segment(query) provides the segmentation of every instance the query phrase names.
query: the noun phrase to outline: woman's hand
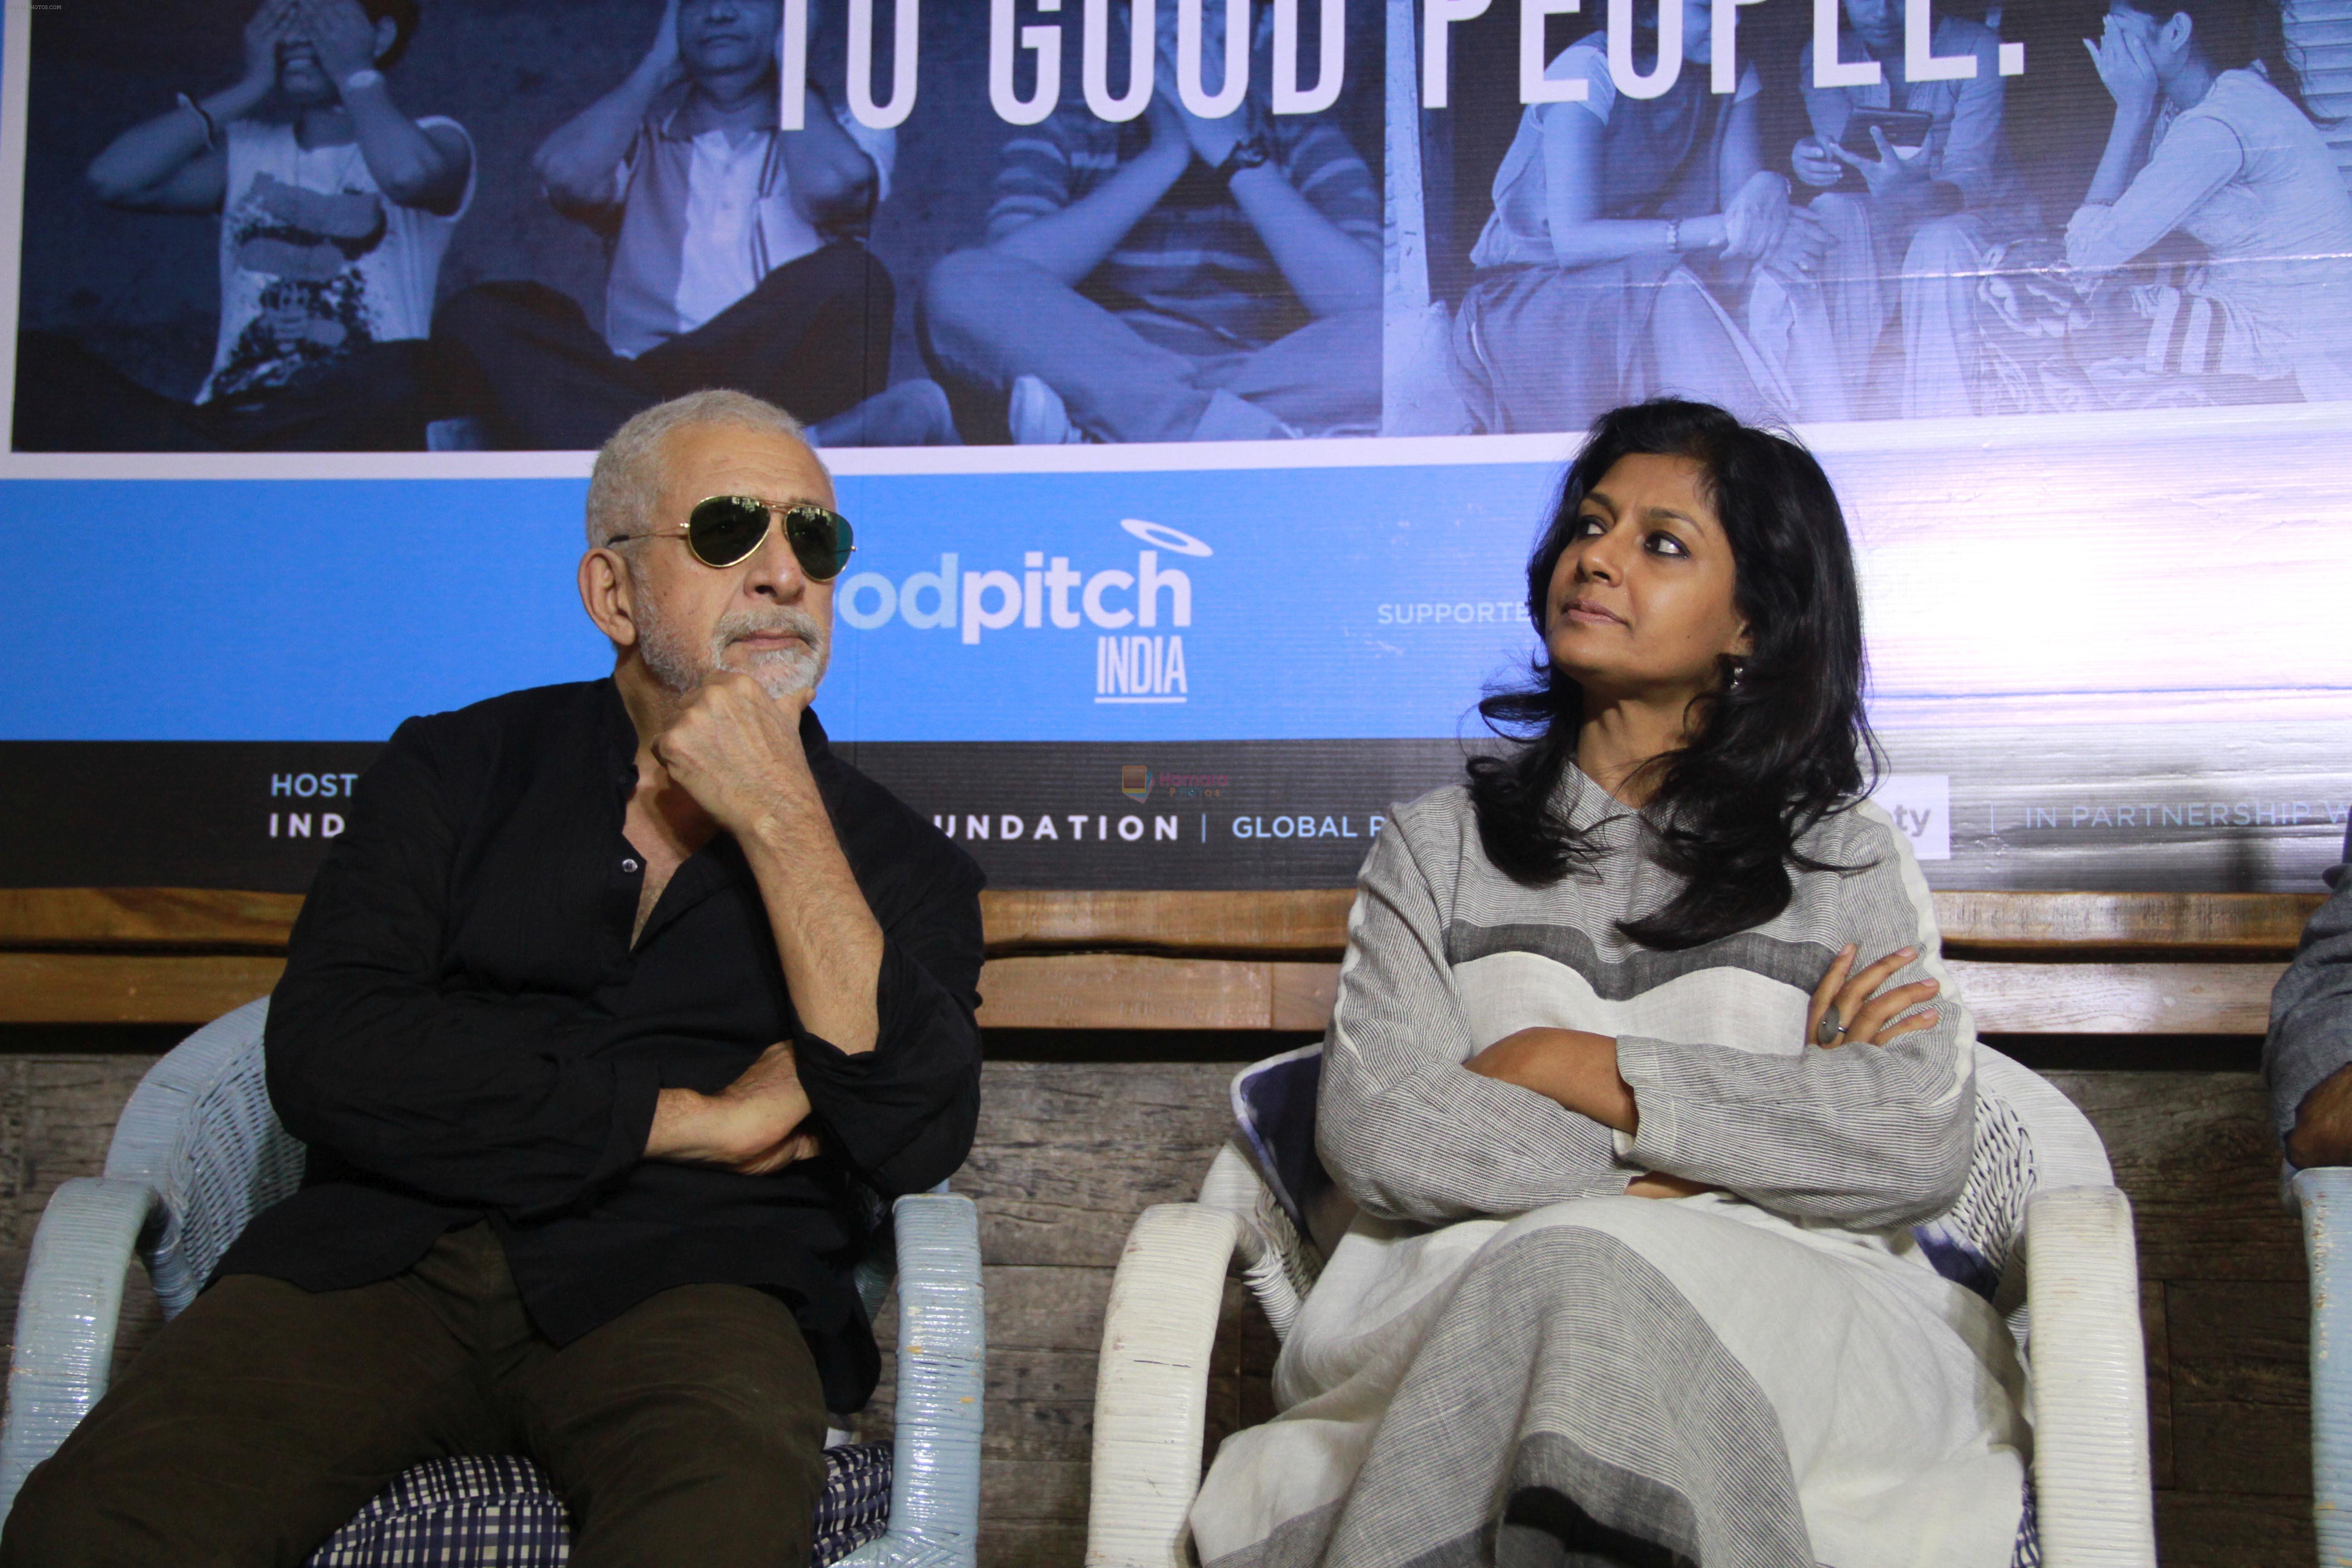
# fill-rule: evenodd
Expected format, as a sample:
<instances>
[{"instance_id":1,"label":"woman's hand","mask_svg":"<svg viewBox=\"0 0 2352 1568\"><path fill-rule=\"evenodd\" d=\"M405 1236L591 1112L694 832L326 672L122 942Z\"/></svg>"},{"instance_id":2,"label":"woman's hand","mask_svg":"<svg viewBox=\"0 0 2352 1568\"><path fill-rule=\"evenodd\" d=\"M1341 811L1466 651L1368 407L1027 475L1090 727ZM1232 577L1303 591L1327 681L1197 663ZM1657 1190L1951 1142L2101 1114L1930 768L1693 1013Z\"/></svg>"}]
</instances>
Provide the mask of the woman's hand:
<instances>
[{"instance_id":1,"label":"woman's hand","mask_svg":"<svg viewBox=\"0 0 2352 1568\"><path fill-rule=\"evenodd\" d=\"M2084 40L2102 82L2116 103L2119 114L2137 119L2152 116L2160 85L2153 57L2146 40L2129 26L2121 26L2110 16L2098 43Z\"/></svg>"},{"instance_id":2,"label":"woman's hand","mask_svg":"<svg viewBox=\"0 0 2352 1568\"><path fill-rule=\"evenodd\" d=\"M1723 1190L1664 1173L1651 1172L1631 1180L1625 1189L1625 1195L1658 1199L1675 1199Z\"/></svg>"},{"instance_id":3,"label":"woman's hand","mask_svg":"<svg viewBox=\"0 0 2352 1568\"><path fill-rule=\"evenodd\" d=\"M1854 1044L1883 1046L1903 1035L1932 1027L1939 1016L1931 1008L1905 1016L1905 1010L1931 999L1940 988L1933 978L1898 986L1874 996L1875 991L1918 954L1916 948L1902 948L1848 977L1859 949L1851 942L1840 952L1814 992L1806 1019L1805 1044L1817 1045L1822 1021L1833 1006L1837 1016L1829 1047Z\"/></svg>"},{"instance_id":4,"label":"woman's hand","mask_svg":"<svg viewBox=\"0 0 2352 1568\"><path fill-rule=\"evenodd\" d=\"M1789 182L1777 173L1767 170L1754 174L1727 205L1723 214L1726 238L1725 259L1734 261L1757 259L1778 245L1791 218Z\"/></svg>"},{"instance_id":5,"label":"woman's hand","mask_svg":"<svg viewBox=\"0 0 2352 1568\"><path fill-rule=\"evenodd\" d=\"M1617 1131L1630 1133L1637 1130L1638 1110L1633 1091L1617 1071L1615 1038L1588 1031L1538 1026L1517 1030L1485 1048L1464 1064L1470 1072L1511 1083L1554 1100L1565 1108Z\"/></svg>"}]
</instances>

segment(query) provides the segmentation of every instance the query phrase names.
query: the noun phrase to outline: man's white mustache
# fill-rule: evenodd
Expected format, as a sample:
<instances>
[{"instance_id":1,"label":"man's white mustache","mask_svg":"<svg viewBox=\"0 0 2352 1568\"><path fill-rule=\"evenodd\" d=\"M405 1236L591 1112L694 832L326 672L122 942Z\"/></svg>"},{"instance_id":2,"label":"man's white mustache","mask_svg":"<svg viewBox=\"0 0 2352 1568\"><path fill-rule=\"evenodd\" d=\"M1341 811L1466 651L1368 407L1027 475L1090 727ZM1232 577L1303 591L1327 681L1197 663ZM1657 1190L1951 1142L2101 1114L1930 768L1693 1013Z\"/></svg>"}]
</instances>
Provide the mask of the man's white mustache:
<instances>
[{"instance_id":1,"label":"man's white mustache","mask_svg":"<svg viewBox=\"0 0 2352 1568\"><path fill-rule=\"evenodd\" d=\"M824 631L814 616L806 612L781 607L775 611L760 613L740 612L721 617L713 626L712 642L715 650L722 650L734 643L756 637L786 634L798 637L812 648L820 645Z\"/></svg>"}]
</instances>

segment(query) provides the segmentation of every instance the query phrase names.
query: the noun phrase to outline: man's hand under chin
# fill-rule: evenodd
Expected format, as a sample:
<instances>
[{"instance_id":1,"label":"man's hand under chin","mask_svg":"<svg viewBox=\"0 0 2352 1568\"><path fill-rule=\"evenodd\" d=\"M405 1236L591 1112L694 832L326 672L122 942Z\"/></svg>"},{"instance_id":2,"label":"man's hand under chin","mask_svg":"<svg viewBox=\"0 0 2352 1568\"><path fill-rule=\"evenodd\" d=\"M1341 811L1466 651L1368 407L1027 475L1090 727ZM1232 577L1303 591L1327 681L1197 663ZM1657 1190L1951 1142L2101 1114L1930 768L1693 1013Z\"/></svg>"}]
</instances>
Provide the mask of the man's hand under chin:
<instances>
[{"instance_id":1,"label":"man's hand under chin","mask_svg":"<svg viewBox=\"0 0 2352 1568\"><path fill-rule=\"evenodd\" d=\"M761 889L794 1007L804 1028L846 1054L873 1050L880 1035L876 988L883 951L882 936L841 848L800 737L800 721L810 698L804 690L773 698L753 676L720 669L687 696L669 727L652 743L655 755L669 776L739 843Z\"/></svg>"},{"instance_id":2,"label":"man's hand under chin","mask_svg":"<svg viewBox=\"0 0 2352 1568\"><path fill-rule=\"evenodd\" d=\"M775 698L751 675L731 670L714 671L684 699L668 728L653 743L653 751L667 773L726 831L747 842L772 825L779 814L797 806L822 809L800 736L800 720L813 695L808 689Z\"/></svg>"},{"instance_id":3,"label":"man's hand under chin","mask_svg":"<svg viewBox=\"0 0 2352 1568\"><path fill-rule=\"evenodd\" d=\"M712 1166L752 1175L769 1174L820 1152L816 1135L805 1126L812 1106L798 1077L795 1057L789 1043L772 1044L736 1081L715 1096L675 1088L661 1090L644 1158Z\"/></svg>"}]
</instances>

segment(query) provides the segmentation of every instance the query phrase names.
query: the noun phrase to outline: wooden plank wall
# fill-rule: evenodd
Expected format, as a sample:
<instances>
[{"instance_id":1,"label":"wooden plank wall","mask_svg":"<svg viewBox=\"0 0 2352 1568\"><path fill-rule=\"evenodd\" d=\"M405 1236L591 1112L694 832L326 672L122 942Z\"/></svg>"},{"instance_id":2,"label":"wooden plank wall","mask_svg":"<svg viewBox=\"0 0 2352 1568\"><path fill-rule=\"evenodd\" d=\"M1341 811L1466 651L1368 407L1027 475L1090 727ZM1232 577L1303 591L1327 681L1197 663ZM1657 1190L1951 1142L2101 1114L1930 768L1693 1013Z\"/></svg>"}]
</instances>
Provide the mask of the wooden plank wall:
<instances>
[{"instance_id":1,"label":"wooden plank wall","mask_svg":"<svg viewBox=\"0 0 2352 1568\"><path fill-rule=\"evenodd\" d=\"M982 896L990 962L981 1023L993 1028L1320 1030L1332 1004L1350 895L1345 889L1265 892L991 892ZM1948 954L1983 1033L2261 1034L2270 989L2315 899L2288 896L1954 892L1936 895ZM275 986L299 897L168 889L0 889L0 1024L188 1024L209 1018Z\"/></svg>"},{"instance_id":2,"label":"wooden plank wall","mask_svg":"<svg viewBox=\"0 0 2352 1568\"><path fill-rule=\"evenodd\" d=\"M2166 1568L2218 1568L2311 1562L2305 1272L2296 1228L2281 1206L2258 1079L2250 1072L2052 1071L2100 1129L2137 1212L2148 1348L2161 1553ZM1128 1226L1145 1205L1188 1198L1224 1133L1230 1062L991 1061L977 1151L956 1185L980 1201L991 1321L982 1561L992 1568L1074 1568L1081 1561L1095 1359L1109 1277ZM152 1057L28 1054L0 1058L0 1321L14 1323L15 1291L42 1204L63 1178L98 1172L114 1116ZM1212 1439L1270 1414L1271 1334L1232 1287L1212 1393ZM152 1298L135 1276L121 1350L133 1352L154 1329ZM878 1432L889 1425L888 1384L866 1420ZM1151 1036L1138 1036L1132 1052L1152 1052Z\"/></svg>"},{"instance_id":3,"label":"wooden plank wall","mask_svg":"<svg viewBox=\"0 0 2352 1568\"><path fill-rule=\"evenodd\" d=\"M993 1568L1072 1568L1081 1561L1095 1358L1110 1275L1129 1225L1147 1204L1189 1198L1226 1132L1226 1059L1265 1055L1327 1017L1349 897L1344 889L1268 893L992 893L983 899L991 963L983 982L992 1048L978 1146L956 1185L981 1202L991 1327L982 1560ZM2109 1036L2102 1060L2121 1070L2053 1072L2098 1126L2138 1214L2163 1559L2169 1568L2311 1561L2305 1277L2297 1230L2282 1207L2259 1082L2251 1071L2132 1071L2159 1057L2251 1068L2270 987L2315 899L2247 895L1960 893L1937 896L1948 953L1982 1031L2007 1034L2029 1060L2063 1060L2085 1035ZM14 1291L43 1203L60 1180L99 1170L112 1120L152 1056L60 1054L61 1026L198 1022L268 989L278 971L299 898L152 889L0 890L0 1026L47 1034L0 1064L0 1321L14 1322ZM1212 1439L1270 1415L1271 1336L1236 1286L1230 1288L1212 1401ZM152 1299L135 1278L121 1346L133 1352L155 1328ZM867 1424L887 1429L887 1384Z\"/></svg>"}]
</instances>

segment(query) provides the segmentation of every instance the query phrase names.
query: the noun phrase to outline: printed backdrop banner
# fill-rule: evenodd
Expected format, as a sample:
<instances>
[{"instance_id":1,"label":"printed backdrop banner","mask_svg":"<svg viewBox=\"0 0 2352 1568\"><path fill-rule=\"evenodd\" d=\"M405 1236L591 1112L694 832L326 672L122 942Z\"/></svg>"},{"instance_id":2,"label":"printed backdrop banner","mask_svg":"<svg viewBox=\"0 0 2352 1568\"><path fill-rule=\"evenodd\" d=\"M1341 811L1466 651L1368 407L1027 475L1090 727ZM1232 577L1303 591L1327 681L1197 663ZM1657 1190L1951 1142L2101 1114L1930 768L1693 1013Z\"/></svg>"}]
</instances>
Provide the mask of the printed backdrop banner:
<instances>
[{"instance_id":1,"label":"printed backdrop banner","mask_svg":"<svg viewBox=\"0 0 2352 1568\"><path fill-rule=\"evenodd\" d=\"M739 386L793 407L821 442L860 547L835 588L835 650L817 707L836 743L1015 887L1264 887L1345 883L1395 803L1459 778L1482 690L1528 672L1527 559L1582 428L1607 406L1670 392L1794 427L1837 483L1862 563L1874 719L1893 764L1879 790L1940 886L2305 889L2342 840L2352 788L2352 685L2343 611L2352 557L2352 0L2206 5L2190 45L2166 43L2164 6L1746 4L1162 0L1155 6L615 0L496 8L329 0L260 16L213 0L10 8L0 82L0 347L11 571L0 581L2 885L302 888L380 742L404 717L610 668L572 587L590 450L636 408L705 385ZM2138 31L2156 77L2119 67Z\"/></svg>"}]
</instances>

